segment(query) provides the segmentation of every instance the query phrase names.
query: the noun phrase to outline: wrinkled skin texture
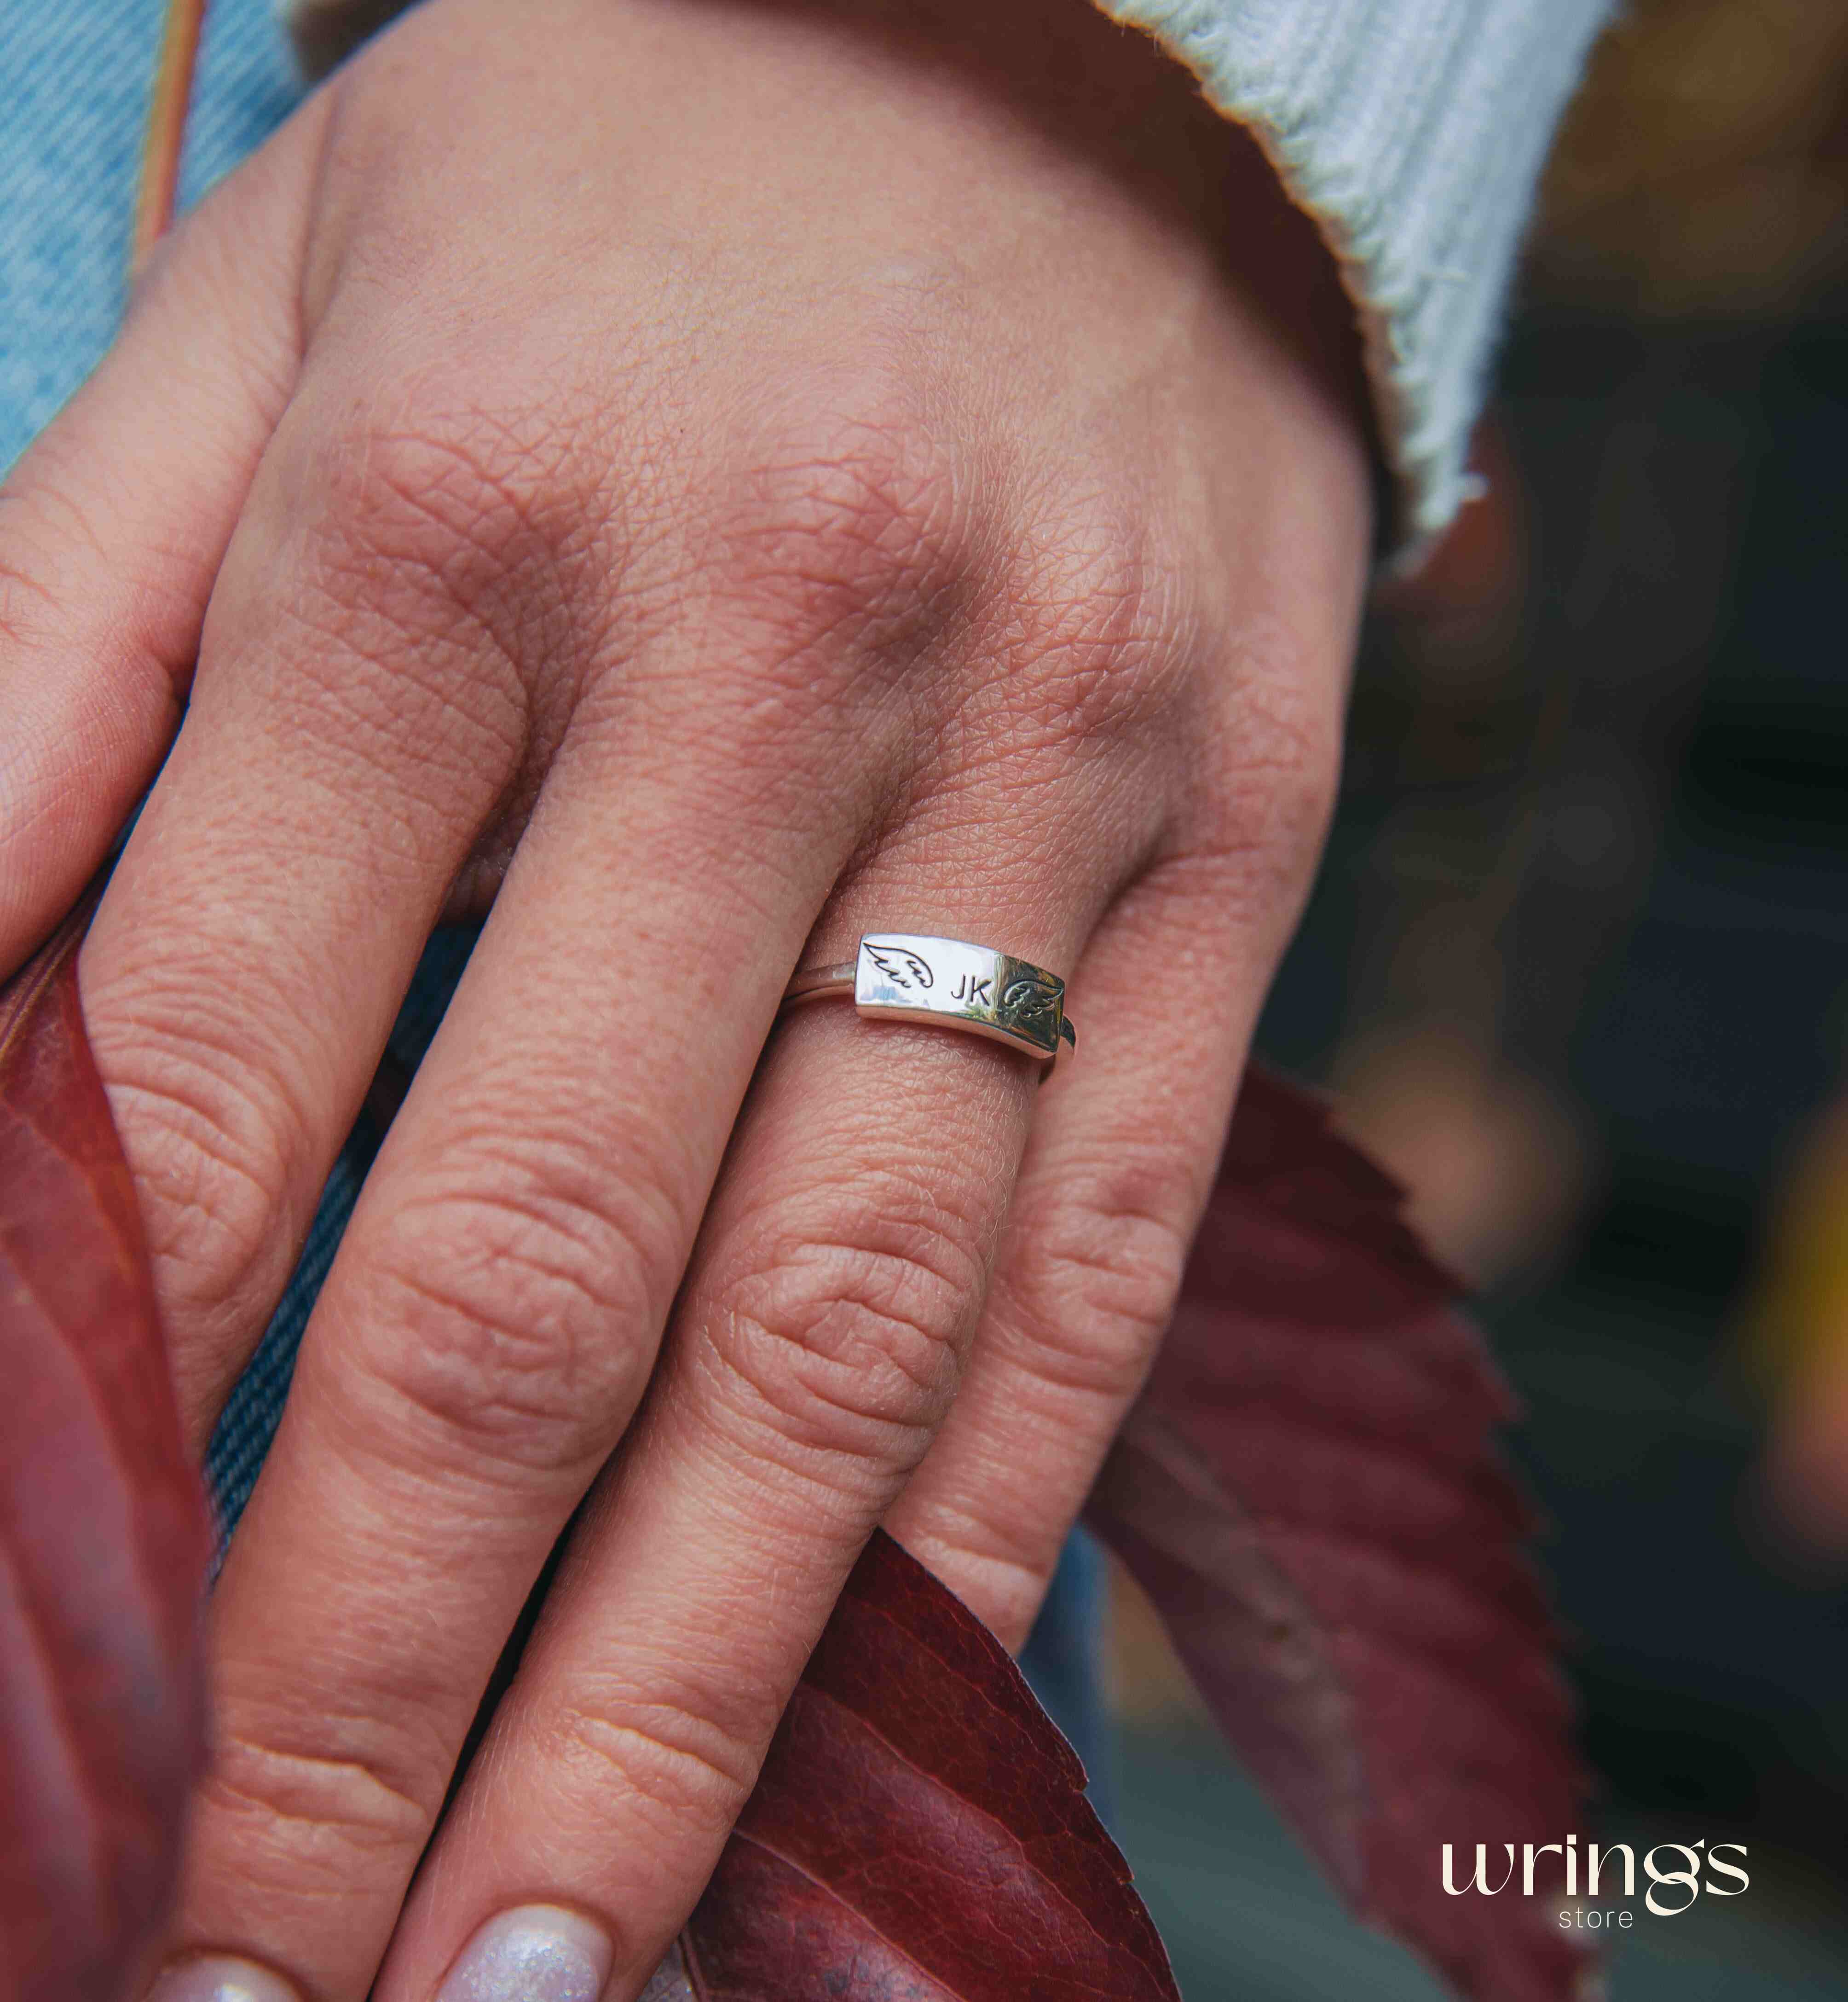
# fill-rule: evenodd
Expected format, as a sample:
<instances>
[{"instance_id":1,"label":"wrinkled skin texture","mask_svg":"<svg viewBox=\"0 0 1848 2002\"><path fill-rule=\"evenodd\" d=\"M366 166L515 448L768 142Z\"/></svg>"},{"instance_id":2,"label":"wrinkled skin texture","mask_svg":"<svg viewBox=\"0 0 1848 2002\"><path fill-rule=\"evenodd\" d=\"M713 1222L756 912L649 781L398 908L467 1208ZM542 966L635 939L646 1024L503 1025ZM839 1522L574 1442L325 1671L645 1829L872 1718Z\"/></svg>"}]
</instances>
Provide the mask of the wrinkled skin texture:
<instances>
[{"instance_id":1,"label":"wrinkled skin texture","mask_svg":"<svg viewBox=\"0 0 1848 2002\"><path fill-rule=\"evenodd\" d=\"M173 745L82 954L85 1013L145 1213L186 1429L196 1452L278 1296L429 928L444 912L493 908L469 975L378 1160L305 1338L290 1407L211 1605L212 1765L195 1800L170 1951L244 1954L326 2001L425 2002L476 1926L525 1900L572 1906L608 1933L616 1998L635 1995L700 1891L843 1578L880 1520L1016 1644L1169 1311L1259 1004L1318 851L1371 529L1366 454L1339 299L1312 235L1166 58L1078 5L797 7L687 0L434 0L364 52L178 232L103 368L8 483L0 529L0 966L16 961L70 900ZM972 937L1072 974L1080 1058L1051 1085L998 1046L821 1006L774 1024L791 971L891 927ZM479 1693L553 1540L589 1497L518 1676L416 1880Z\"/></svg>"}]
</instances>

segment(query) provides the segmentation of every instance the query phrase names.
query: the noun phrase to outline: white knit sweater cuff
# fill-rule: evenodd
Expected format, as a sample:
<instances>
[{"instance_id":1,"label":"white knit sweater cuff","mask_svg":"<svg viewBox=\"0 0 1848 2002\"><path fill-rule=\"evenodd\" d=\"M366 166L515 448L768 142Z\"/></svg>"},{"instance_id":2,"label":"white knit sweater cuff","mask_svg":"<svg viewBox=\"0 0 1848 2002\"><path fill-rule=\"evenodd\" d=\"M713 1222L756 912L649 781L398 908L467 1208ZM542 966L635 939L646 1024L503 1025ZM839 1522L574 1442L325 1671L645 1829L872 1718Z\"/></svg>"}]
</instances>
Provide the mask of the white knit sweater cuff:
<instances>
[{"instance_id":1,"label":"white knit sweater cuff","mask_svg":"<svg viewBox=\"0 0 1848 2002\"><path fill-rule=\"evenodd\" d=\"M1359 316L1383 438L1399 486L1394 542L1410 553L1440 532L1470 492L1466 465L1470 434L1484 394L1516 253L1553 131L1611 0L1096 0L1114 19L1146 29L1195 72L1215 106L1254 132L1295 201L1317 221L1336 256Z\"/></svg>"}]
</instances>

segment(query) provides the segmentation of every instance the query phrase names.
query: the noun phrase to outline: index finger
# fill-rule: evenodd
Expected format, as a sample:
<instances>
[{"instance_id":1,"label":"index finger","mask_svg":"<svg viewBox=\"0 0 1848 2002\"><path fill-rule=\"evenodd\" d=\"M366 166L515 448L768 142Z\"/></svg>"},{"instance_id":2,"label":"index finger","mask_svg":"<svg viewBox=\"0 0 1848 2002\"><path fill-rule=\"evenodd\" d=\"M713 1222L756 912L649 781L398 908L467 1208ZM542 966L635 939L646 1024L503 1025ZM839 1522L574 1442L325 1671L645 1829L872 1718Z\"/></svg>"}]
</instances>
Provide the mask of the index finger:
<instances>
[{"instance_id":1,"label":"index finger","mask_svg":"<svg viewBox=\"0 0 1848 2002\"><path fill-rule=\"evenodd\" d=\"M209 595L264 446L292 389L299 360L292 267L321 114L302 113L184 223L151 267L117 345L0 487L0 973L16 962L73 902L157 769L184 706Z\"/></svg>"}]
</instances>

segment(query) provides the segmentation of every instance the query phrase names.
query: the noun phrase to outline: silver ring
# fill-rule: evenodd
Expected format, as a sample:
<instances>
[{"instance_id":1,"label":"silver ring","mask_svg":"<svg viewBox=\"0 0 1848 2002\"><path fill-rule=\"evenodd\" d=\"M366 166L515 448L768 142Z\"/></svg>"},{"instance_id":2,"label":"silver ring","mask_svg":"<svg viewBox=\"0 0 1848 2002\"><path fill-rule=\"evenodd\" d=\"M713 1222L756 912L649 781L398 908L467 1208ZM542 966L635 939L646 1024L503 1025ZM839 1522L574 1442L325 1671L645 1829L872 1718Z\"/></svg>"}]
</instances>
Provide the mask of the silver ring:
<instances>
[{"instance_id":1,"label":"silver ring","mask_svg":"<svg viewBox=\"0 0 1848 2002\"><path fill-rule=\"evenodd\" d=\"M854 961L800 970L789 985L781 1004L783 1010L820 999L851 996L862 1017L919 1022L984 1036L1049 1063L1077 1045L1076 1030L1064 1013L1064 979L1021 959L968 942L922 935L878 933L863 936Z\"/></svg>"}]
</instances>

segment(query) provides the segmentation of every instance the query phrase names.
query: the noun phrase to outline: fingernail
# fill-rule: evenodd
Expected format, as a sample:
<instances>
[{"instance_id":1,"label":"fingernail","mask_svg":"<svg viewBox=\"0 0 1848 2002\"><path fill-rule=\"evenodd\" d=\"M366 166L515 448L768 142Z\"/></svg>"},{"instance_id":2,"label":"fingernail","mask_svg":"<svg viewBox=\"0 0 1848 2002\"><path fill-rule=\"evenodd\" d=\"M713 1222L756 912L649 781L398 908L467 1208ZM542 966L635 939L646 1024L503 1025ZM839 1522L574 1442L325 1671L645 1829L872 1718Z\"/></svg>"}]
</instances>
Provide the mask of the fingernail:
<instances>
[{"instance_id":1,"label":"fingernail","mask_svg":"<svg viewBox=\"0 0 1848 2002\"><path fill-rule=\"evenodd\" d=\"M260 1966L240 1958L216 1955L197 1958L169 1967L162 1972L146 1997L146 2002L299 2002L294 1988L280 1976Z\"/></svg>"},{"instance_id":2,"label":"fingernail","mask_svg":"<svg viewBox=\"0 0 1848 2002\"><path fill-rule=\"evenodd\" d=\"M610 1973L614 1948L601 1928L579 1913L556 1906L533 1905L504 1912L481 1927L454 1964L438 1993L435 2002L596 2002Z\"/></svg>"}]
</instances>

